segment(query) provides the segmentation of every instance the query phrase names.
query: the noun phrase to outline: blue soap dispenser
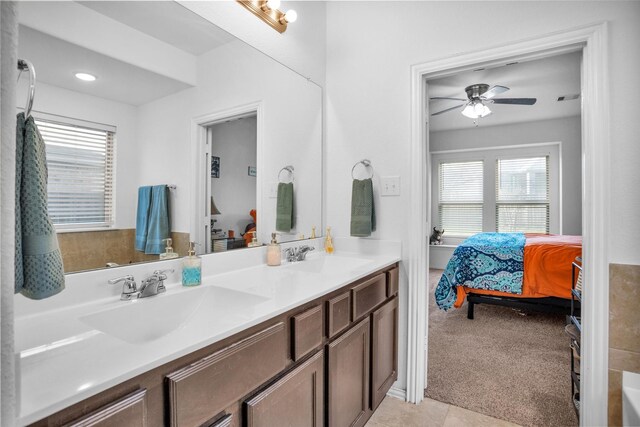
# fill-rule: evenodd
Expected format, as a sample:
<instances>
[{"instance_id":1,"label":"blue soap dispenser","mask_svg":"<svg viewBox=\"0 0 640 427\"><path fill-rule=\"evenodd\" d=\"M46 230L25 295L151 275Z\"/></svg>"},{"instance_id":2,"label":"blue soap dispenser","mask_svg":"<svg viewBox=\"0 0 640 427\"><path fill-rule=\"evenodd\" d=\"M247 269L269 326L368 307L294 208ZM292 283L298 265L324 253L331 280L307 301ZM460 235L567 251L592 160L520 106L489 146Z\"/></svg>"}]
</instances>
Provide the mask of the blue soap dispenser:
<instances>
[{"instance_id":1,"label":"blue soap dispenser","mask_svg":"<svg viewBox=\"0 0 640 427\"><path fill-rule=\"evenodd\" d=\"M196 242L190 242L189 245L188 255L183 258L182 279L182 286L197 286L201 284L201 265L202 261L201 258L196 255L195 246Z\"/></svg>"}]
</instances>

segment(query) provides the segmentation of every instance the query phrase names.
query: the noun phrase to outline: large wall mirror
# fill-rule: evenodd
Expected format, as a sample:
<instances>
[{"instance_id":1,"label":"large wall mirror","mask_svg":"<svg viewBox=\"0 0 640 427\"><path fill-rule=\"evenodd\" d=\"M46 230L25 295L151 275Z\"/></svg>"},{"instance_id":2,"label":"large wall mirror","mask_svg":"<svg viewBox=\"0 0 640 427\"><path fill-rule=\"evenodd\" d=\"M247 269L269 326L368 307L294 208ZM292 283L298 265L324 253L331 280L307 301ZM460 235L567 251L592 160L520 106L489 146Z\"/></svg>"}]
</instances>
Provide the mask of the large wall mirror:
<instances>
[{"instance_id":1,"label":"large wall mirror","mask_svg":"<svg viewBox=\"0 0 640 427\"><path fill-rule=\"evenodd\" d=\"M258 244L267 243L283 215L289 220L278 232L280 242L310 237L314 228L318 237L322 230L322 88L173 1L126 1L48 2L19 2L19 58L32 62L38 76L32 114L46 143L49 174L49 209L56 225L66 272L121 266L139 262L159 260L170 236L173 249L180 256L186 255L189 240L197 242L199 254L246 248L254 235ZM29 82L28 73L21 73L18 90L18 109L23 110ZM283 195L293 182L293 201Z\"/></svg>"}]
</instances>

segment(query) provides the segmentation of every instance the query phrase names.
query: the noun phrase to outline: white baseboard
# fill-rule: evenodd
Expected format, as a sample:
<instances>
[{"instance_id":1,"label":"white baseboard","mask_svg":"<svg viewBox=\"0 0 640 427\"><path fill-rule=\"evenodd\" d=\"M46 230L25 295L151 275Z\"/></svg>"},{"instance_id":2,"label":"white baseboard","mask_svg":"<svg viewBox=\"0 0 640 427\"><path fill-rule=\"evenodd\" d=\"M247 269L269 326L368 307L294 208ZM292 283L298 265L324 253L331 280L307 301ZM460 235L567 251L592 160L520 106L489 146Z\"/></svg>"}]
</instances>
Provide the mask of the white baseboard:
<instances>
[{"instance_id":1,"label":"white baseboard","mask_svg":"<svg viewBox=\"0 0 640 427\"><path fill-rule=\"evenodd\" d=\"M401 400L406 401L406 390L392 386L387 393L387 395Z\"/></svg>"}]
</instances>

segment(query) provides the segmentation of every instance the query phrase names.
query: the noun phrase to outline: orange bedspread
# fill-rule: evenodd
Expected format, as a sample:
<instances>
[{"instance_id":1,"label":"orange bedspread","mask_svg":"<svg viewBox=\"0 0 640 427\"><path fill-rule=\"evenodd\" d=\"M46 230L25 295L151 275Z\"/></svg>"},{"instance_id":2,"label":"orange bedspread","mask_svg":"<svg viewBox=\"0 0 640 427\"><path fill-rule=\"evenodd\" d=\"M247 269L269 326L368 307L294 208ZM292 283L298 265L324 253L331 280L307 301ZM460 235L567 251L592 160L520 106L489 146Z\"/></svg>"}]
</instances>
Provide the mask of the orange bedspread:
<instances>
[{"instance_id":1,"label":"orange bedspread","mask_svg":"<svg viewBox=\"0 0 640 427\"><path fill-rule=\"evenodd\" d=\"M567 299L571 298L571 265L577 256L581 256L582 250L582 236L527 234L524 250L524 274L522 291L520 295L496 291L473 289L461 286L457 286L457 297L454 307L459 308L463 304L467 293L471 292L479 294L511 297L526 298L558 297Z\"/></svg>"}]
</instances>

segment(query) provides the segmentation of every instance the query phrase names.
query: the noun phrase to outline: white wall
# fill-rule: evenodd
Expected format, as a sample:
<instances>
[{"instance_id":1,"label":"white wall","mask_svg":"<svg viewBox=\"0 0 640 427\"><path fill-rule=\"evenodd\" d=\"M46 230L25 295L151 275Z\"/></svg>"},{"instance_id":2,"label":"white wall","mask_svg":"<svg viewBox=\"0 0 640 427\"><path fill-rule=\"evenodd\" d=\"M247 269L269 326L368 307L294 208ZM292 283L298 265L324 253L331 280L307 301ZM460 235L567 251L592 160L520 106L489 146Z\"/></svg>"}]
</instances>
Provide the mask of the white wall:
<instances>
[{"instance_id":1,"label":"white wall","mask_svg":"<svg viewBox=\"0 0 640 427\"><path fill-rule=\"evenodd\" d=\"M580 117L563 118L498 126L477 127L469 129L434 132L430 134L430 152L448 150L471 149L553 142L561 142L562 204L562 233L566 235L582 235L581 175L582 171L581 154L581 124Z\"/></svg>"},{"instance_id":2,"label":"white wall","mask_svg":"<svg viewBox=\"0 0 640 427\"><path fill-rule=\"evenodd\" d=\"M257 162L256 117L248 117L211 126L211 155L219 157L221 165L219 178L211 178L211 193L217 207L221 214L213 217L217 220L214 227L223 231L234 230L238 238L244 231L247 224L254 222L249 212L256 207L256 177L248 175L248 166L256 167Z\"/></svg>"},{"instance_id":3,"label":"white wall","mask_svg":"<svg viewBox=\"0 0 640 427\"><path fill-rule=\"evenodd\" d=\"M135 228L137 199L137 183L139 179L139 166L142 160L140 156L136 142L137 126L137 108L133 106L52 86L39 80L33 106L34 114L40 112L116 126L116 171L115 178L116 198L115 202L116 228ZM17 93L26 95L28 79L23 76L18 87ZM24 97L18 96L19 107L24 109Z\"/></svg>"},{"instance_id":4,"label":"white wall","mask_svg":"<svg viewBox=\"0 0 640 427\"><path fill-rule=\"evenodd\" d=\"M284 0L279 10L286 11L293 8L298 14L298 20L294 23L289 24L287 30L281 34L263 22L243 7L234 1L178 1L179 3L230 33L306 77L323 86L325 82L326 45L325 2L317 1L288 1Z\"/></svg>"},{"instance_id":5,"label":"white wall","mask_svg":"<svg viewBox=\"0 0 640 427\"><path fill-rule=\"evenodd\" d=\"M172 200L173 231L189 232L191 161L191 119L207 114L216 113L235 107L261 102L264 113L263 146L257 148L262 154L262 163L257 165L257 172L265 180L263 212L258 212L258 240L265 243L275 227L276 198L268 198L270 184L277 182L278 171L285 165L295 165L295 196L297 209L296 220L297 226L292 235L299 233L310 234L312 226L321 225L322 157L322 90L241 41L234 41L201 56L198 65L198 86L144 105L139 107L139 140L141 152L145 153L145 164L141 166L141 176L150 182L161 181L168 171L177 171L172 174L178 187ZM190 197L198 197L192 192Z\"/></svg>"},{"instance_id":6,"label":"white wall","mask_svg":"<svg viewBox=\"0 0 640 427\"><path fill-rule=\"evenodd\" d=\"M410 65L491 47L606 20L610 22L610 82L612 204L610 223L610 262L640 264L640 247L637 243L640 227L637 213L640 209L640 170L637 166L640 150L637 137L640 133L640 122L627 102L640 96L640 87L637 83L637 71L640 67L640 26L636 23L640 12L640 2L517 2L328 2L327 7L327 71L326 75L327 133L327 224L333 226L337 236L349 234L350 169L353 163L363 157L371 159L377 175L401 175L403 191L399 197L377 198L376 208L379 225L374 238L403 240L403 270L401 275L399 385L405 387L406 365L406 294L407 286L406 273L409 229L406 225L409 221L410 113ZM497 22L499 25L483 25L481 34L470 22Z\"/></svg>"}]
</instances>

